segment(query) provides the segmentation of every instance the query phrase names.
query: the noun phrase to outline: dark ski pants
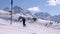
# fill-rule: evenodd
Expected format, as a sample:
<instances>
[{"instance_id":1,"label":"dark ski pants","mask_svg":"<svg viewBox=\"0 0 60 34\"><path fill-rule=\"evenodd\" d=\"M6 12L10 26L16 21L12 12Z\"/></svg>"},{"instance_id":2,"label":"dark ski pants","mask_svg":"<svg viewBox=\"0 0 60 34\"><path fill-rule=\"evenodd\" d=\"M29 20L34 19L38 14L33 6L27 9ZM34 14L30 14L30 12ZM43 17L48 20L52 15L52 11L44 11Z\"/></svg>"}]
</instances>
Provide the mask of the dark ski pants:
<instances>
[{"instance_id":1,"label":"dark ski pants","mask_svg":"<svg viewBox=\"0 0 60 34\"><path fill-rule=\"evenodd\" d=\"M23 26L26 26L25 21L24 19L23 22Z\"/></svg>"}]
</instances>

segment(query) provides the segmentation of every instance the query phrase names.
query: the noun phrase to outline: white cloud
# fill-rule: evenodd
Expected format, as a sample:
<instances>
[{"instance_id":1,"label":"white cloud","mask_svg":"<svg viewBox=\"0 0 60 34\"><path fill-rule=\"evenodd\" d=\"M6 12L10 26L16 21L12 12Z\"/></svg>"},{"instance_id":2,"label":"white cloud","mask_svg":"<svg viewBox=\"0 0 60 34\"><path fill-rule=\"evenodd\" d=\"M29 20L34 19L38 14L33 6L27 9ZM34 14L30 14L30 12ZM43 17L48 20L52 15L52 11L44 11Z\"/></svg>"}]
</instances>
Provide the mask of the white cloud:
<instances>
[{"instance_id":1,"label":"white cloud","mask_svg":"<svg viewBox=\"0 0 60 34\"><path fill-rule=\"evenodd\" d=\"M32 8L28 8L27 10L32 11L37 11L38 12L40 10L39 7L30 7Z\"/></svg>"},{"instance_id":2,"label":"white cloud","mask_svg":"<svg viewBox=\"0 0 60 34\"><path fill-rule=\"evenodd\" d=\"M57 6L55 5L60 4L60 0L51 0L47 1L49 5L53 6Z\"/></svg>"},{"instance_id":3,"label":"white cloud","mask_svg":"<svg viewBox=\"0 0 60 34\"><path fill-rule=\"evenodd\" d=\"M60 0L56 0L56 3L59 4L60 4Z\"/></svg>"}]
</instances>

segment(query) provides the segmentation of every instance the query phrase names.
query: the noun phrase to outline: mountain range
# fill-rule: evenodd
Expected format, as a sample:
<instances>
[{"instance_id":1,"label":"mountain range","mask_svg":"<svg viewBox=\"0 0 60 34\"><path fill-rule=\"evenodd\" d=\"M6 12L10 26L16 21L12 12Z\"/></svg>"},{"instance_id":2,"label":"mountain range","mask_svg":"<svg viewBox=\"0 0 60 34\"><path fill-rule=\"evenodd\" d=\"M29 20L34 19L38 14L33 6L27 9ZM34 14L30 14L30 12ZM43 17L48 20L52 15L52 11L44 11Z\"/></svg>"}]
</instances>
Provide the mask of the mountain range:
<instances>
[{"instance_id":1,"label":"mountain range","mask_svg":"<svg viewBox=\"0 0 60 34\"><path fill-rule=\"evenodd\" d=\"M34 14L33 15L30 11L20 8L22 7L14 6L13 9L13 13L15 14L19 13L18 14L26 16L35 17L45 20L56 21L56 22L60 22L60 15L56 15L52 16L48 13L46 12L38 12ZM8 8L3 9L6 11L7 11L11 10Z\"/></svg>"},{"instance_id":2,"label":"mountain range","mask_svg":"<svg viewBox=\"0 0 60 34\"><path fill-rule=\"evenodd\" d=\"M13 9L13 13L16 14L18 13L22 15L29 16L33 16L33 15L30 11L20 8L22 7L14 6ZM10 8L6 8L3 10L7 11L10 11Z\"/></svg>"}]
</instances>

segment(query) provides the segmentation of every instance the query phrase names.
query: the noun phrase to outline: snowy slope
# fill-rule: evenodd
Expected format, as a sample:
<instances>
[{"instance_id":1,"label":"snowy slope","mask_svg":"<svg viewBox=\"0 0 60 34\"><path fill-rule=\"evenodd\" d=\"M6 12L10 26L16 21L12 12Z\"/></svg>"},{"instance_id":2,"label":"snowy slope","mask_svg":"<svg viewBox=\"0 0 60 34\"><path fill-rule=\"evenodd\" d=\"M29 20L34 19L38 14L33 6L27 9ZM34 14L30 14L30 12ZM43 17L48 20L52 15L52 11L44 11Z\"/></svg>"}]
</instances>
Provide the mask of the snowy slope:
<instances>
[{"instance_id":1,"label":"snowy slope","mask_svg":"<svg viewBox=\"0 0 60 34\"><path fill-rule=\"evenodd\" d=\"M0 10L0 14L4 15L8 15L10 13L8 11Z\"/></svg>"},{"instance_id":2,"label":"snowy slope","mask_svg":"<svg viewBox=\"0 0 60 34\"><path fill-rule=\"evenodd\" d=\"M0 34L60 34L60 29L49 28L48 26L48 28L44 26L36 24L37 23L30 24L32 23L27 23L26 21L27 27L23 27L22 22L21 23L17 22L13 22L13 24L11 26L9 20L0 19Z\"/></svg>"},{"instance_id":3,"label":"snowy slope","mask_svg":"<svg viewBox=\"0 0 60 34\"><path fill-rule=\"evenodd\" d=\"M6 19L10 17L9 13L10 14L8 11L0 10L0 18Z\"/></svg>"},{"instance_id":4,"label":"snowy slope","mask_svg":"<svg viewBox=\"0 0 60 34\"><path fill-rule=\"evenodd\" d=\"M37 24L42 25L48 27L55 28L56 29L60 29L60 23L54 22L55 21L51 21L39 19L37 20ZM53 24L50 24L51 23Z\"/></svg>"},{"instance_id":5,"label":"snowy slope","mask_svg":"<svg viewBox=\"0 0 60 34\"><path fill-rule=\"evenodd\" d=\"M6 19L10 19L11 17L10 12L2 10L0 10L0 18ZM13 20L17 20L19 16L25 17L29 17L32 18L32 16L30 15L24 15L19 13L15 13L15 15L13 12L12 16Z\"/></svg>"},{"instance_id":6,"label":"snowy slope","mask_svg":"<svg viewBox=\"0 0 60 34\"><path fill-rule=\"evenodd\" d=\"M28 20L27 22L26 20L27 27L23 27L22 22L21 23L16 21L15 22L14 20L12 25L10 25L10 20L5 20L10 17L11 15L8 14L10 13L6 11L6 12L2 10L0 10L0 34L60 34L60 23L56 23L52 21L53 24L51 26L49 23L51 22L47 20L44 20L37 18L38 20L37 21L33 23L33 21L29 21L31 22L30 24ZM22 17L29 18L27 17L32 18L32 16L28 15L30 16L22 15L24 14L15 13L17 14L13 14L13 19L18 19L19 16L24 16ZM44 25L48 24L47 26ZM3 19L1 18L2 16L3 18ZM4 19L5 17L6 19ZM50 27L47 27L48 26Z\"/></svg>"}]
</instances>

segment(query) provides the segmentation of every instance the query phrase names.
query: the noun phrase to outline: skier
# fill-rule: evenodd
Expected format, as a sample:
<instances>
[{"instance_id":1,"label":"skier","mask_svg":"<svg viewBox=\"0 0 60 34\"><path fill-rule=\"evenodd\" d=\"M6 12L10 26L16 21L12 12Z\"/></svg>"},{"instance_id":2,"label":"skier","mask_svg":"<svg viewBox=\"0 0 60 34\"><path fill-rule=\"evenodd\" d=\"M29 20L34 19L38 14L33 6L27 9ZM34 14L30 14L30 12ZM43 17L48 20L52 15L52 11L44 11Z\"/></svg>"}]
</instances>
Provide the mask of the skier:
<instances>
[{"instance_id":1,"label":"skier","mask_svg":"<svg viewBox=\"0 0 60 34\"><path fill-rule=\"evenodd\" d=\"M24 17L22 17L23 25L23 27L26 26L25 21L26 21Z\"/></svg>"},{"instance_id":2,"label":"skier","mask_svg":"<svg viewBox=\"0 0 60 34\"><path fill-rule=\"evenodd\" d=\"M23 22L23 27L27 26L26 25L25 23L26 19L23 17L19 16L18 20L18 22L21 18Z\"/></svg>"}]
</instances>

